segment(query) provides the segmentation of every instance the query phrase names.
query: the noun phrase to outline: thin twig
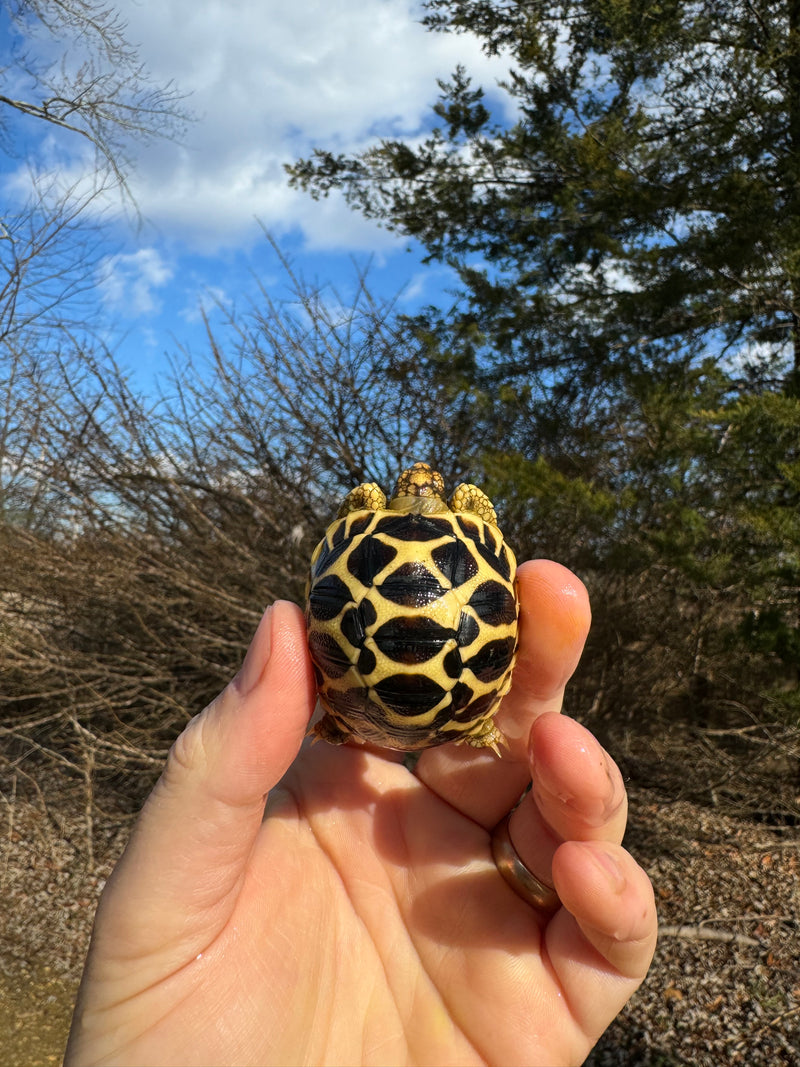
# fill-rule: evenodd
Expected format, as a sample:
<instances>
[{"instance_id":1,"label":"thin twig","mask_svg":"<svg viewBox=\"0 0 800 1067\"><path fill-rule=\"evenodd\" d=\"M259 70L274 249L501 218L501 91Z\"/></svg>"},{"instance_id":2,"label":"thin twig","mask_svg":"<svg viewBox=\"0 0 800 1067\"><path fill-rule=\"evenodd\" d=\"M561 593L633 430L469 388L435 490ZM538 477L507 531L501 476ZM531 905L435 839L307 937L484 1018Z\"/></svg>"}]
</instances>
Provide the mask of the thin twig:
<instances>
[{"instance_id":1,"label":"thin twig","mask_svg":"<svg viewBox=\"0 0 800 1067\"><path fill-rule=\"evenodd\" d=\"M12 780L12 786L10 798L2 797L8 808L8 824L7 831L8 845L4 859L2 870L0 873L0 887L5 887L7 876L9 862L12 852L14 829L14 819L18 777L14 774Z\"/></svg>"},{"instance_id":2,"label":"thin twig","mask_svg":"<svg viewBox=\"0 0 800 1067\"><path fill-rule=\"evenodd\" d=\"M750 947L761 947L763 942L745 935L736 933L732 931L716 930L698 924L661 924L658 929L659 937L678 937L684 939L699 939L726 943L731 942Z\"/></svg>"}]
</instances>

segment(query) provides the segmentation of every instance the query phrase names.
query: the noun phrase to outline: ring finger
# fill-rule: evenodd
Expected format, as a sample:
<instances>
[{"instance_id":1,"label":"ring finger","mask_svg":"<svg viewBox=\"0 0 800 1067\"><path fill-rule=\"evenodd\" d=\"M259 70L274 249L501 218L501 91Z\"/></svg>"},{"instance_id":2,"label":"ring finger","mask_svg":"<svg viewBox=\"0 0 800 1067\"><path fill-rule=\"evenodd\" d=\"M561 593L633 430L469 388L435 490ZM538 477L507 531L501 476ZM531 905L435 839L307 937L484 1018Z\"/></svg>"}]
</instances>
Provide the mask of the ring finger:
<instances>
[{"instance_id":1,"label":"ring finger","mask_svg":"<svg viewBox=\"0 0 800 1067\"><path fill-rule=\"evenodd\" d=\"M513 845L523 863L539 879L548 885L553 885L552 858L563 841L596 841L621 844L627 817L627 798L620 770L592 734L573 719L547 712L536 720L531 731L531 768L533 785L509 819L509 833Z\"/></svg>"}]
</instances>

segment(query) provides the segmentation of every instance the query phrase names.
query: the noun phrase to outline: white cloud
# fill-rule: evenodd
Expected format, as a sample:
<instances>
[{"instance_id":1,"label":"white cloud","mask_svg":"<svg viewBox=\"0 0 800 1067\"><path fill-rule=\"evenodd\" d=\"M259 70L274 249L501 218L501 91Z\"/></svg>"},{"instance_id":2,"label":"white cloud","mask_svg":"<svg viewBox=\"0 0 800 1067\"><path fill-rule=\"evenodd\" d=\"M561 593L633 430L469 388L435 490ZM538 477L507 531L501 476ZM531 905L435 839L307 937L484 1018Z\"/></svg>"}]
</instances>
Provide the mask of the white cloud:
<instances>
[{"instance_id":1,"label":"white cloud","mask_svg":"<svg viewBox=\"0 0 800 1067\"><path fill-rule=\"evenodd\" d=\"M99 272L99 288L105 305L123 312L130 317L134 314L150 314L159 308L156 291L166 286L173 278L173 270L164 260L161 254L154 248L144 248L132 253L122 253L103 257Z\"/></svg>"},{"instance_id":2,"label":"white cloud","mask_svg":"<svg viewBox=\"0 0 800 1067\"><path fill-rule=\"evenodd\" d=\"M411 137L421 129L437 91L434 79L445 76L462 61L489 90L505 72L505 63L484 58L476 40L468 35L431 34L418 24L418 6L406 0L294 0L163 0L157 5L124 0L118 6L128 25L128 38L140 46L142 58L158 80L174 80L188 96L187 104L197 117L182 145L155 143L142 152L132 187L142 213L165 235L176 236L207 252L259 236L256 218L277 235L299 227L310 247L372 249L396 245L396 240L350 210L339 196L317 204L308 195L289 190L283 165L317 146L352 151L374 140L376 132Z\"/></svg>"},{"instance_id":3,"label":"white cloud","mask_svg":"<svg viewBox=\"0 0 800 1067\"><path fill-rule=\"evenodd\" d=\"M747 340L742 345L726 354L724 365L727 370L740 374L765 374L771 371L776 375L789 369L792 354L790 342L771 342Z\"/></svg>"},{"instance_id":4,"label":"white cloud","mask_svg":"<svg viewBox=\"0 0 800 1067\"><path fill-rule=\"evenodd\" d=\"M180 316L186 323L195 324L203 322L204 318L214 313L217 308L230 306L234 303L225 289L218 286L204 286L199 292L194 292L188 301L180 312Z\"/></svg>"},{"instance_id":5,"label":"white cloud","mask_svg":"<svg viewBox=\"0 0 800 1067\"><path fill-rule=\"evenodd\" d=\"M129 183L144 222L142 229L99 227L116 254L105 257L98 275L99 294L107 314L126 326L123 342L135 363L167 343L149 328L201 345L205 344L200 309L213 313L215 300L241 306L260 294L251 274L257 267L260 283L286 287L286 279L264 252L263 227L299 260L299 273L315 280L322 270L348 297L351 253L383 270L381 282L394 296L407 280L402 255L392 255L407 243L348 208L340 194L318 202L289 188L283 164L309 154L314 146L354 153L384 134L416 141L423 135L437 91L436 83L461 62L489 93L506 73L506 61L486 59L471 36L427 33L417 21L421 5L413 0L310 0L117 0L115 6L128 24L127 36L158 83L172 82L187 95L184 105L197 116L180 144L162 140L133 147L138 166ZM69 192L88 201L82 218L107 224L119 209L119 199L96 194L91 149L80 139L27 123L16 159L0 156L5 194L22 200L31 193L32 174L53 197ZM444 288L447 278L429 269L410 283L400 298L407 306ZM7 59L0 29L0 65Z\"/></svg>"}]
</instances>

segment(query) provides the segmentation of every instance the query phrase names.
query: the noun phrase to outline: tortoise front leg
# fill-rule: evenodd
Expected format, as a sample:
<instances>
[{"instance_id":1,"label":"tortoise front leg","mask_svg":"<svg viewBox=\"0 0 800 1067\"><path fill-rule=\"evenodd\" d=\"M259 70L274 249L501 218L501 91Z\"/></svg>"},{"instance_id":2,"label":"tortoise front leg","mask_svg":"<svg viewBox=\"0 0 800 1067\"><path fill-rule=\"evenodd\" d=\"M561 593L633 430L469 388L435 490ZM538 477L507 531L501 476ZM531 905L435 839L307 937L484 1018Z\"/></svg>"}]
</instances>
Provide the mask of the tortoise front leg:
<instances>
[{"instance_id":1,"label":"tortoise front leg","mask_svg":"<svg viewBox=\"0 0 800 1067\"><path fill-rule=\"evenodd\" d=\"M449 503L451 510L458 513L469 512L477 515L486 522L496 527L498 523L496 511L488 497L481 489L472 484L462 483L454 490Z\"/></svg>"},{"instance_id":2,"label":"tortoise front leg","mask_svg":"<svg viewBox=\"0 0 800 1067\"><path fill-rule=\"evenodd\" d=\"M376 511L386 508L386 496L377 483L364 483L351 490L344 499L339 509L337 518L342 518L351 512L359 510L367 510Z\"/></svg>"}]
</instances>

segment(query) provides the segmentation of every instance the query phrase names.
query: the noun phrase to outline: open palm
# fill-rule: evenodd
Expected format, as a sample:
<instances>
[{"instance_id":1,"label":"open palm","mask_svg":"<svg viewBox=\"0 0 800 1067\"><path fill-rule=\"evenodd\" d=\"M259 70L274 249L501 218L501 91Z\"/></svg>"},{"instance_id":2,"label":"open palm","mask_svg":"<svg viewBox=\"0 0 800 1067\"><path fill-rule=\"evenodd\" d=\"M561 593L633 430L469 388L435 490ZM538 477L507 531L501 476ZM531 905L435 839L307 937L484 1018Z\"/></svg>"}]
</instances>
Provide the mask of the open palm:
<instances>
[{"instance_id":1,"label":"open palm","mask_svg":"<svg viewBox=\"0 0 800 1067\"><path fill-rule=\"evenodd\" d=\"M565 684L578 660L590 618L584 589L575 577L556 564L541 561L520 567L521 650L513 687L497 718L510 743L505 757L452 744L424 752L412 773L396 753L302 742L314 700L301 614L294 606L280 602L265 615L237 678L181 735L101 901L67 1053L67 1063L367 1064L580 1063L647 971L655 940L655 914L649 881L620 844L626 820L626 800L618 770L586 730L558 714ZM516 896L491 862L490 829L514 806L530 780L534 762L534 786L511 817L511 838L528 867L558 889L563 905L553 914L544 914Z\"/></svg>"}]
</instances>

